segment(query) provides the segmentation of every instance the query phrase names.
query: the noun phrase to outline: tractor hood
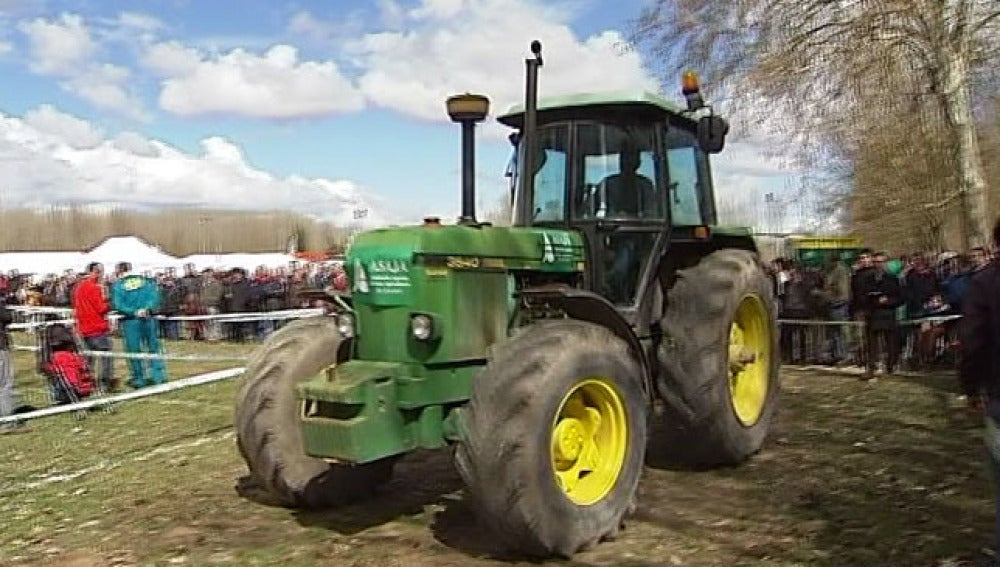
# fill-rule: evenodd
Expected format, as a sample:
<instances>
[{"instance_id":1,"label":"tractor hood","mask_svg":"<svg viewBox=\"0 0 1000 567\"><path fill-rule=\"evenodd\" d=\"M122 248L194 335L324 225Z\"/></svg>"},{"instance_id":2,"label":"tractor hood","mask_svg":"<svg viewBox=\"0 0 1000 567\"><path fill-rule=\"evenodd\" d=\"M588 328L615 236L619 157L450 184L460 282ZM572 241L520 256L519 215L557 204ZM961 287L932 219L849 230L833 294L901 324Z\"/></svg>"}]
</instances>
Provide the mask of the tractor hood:
<instances>
[{"instance_id":1,"label":"tractor hood","mask_svg":"<svg viewBox=\"0 0 1000 567\"><path fill-rule=\"evenodd\" d=\"M460 226L430 226L386 228L358 234L348 253L346 267L352 283L351 292L355 302L384 306L412 304L415 279L427 277L445 277L452 271L508 272L512 270L526 270L552 272L575 272L583 270L584 248L582 237L576 233L558 229Z\"/></svg>"},{"instance_id":2,"label":"tractor hood","mask_svg":"<svg viewBox=\"0 0 1000 567\"><path fill-rule=\"evenodd\" d=\"M516 306L516 273L529 271L571 274L582 272L585 266L583 240L579 234L559 229L429 225L380 229L357 235L349 250L345 264L351 283L351 293L356 325L355 358L388 362L418 364L450 364L485 360L489 346L506 338ZM416 314L432 321L434 335L429 339L418 339L410 327Z\"/></svg>"}]
</instances>

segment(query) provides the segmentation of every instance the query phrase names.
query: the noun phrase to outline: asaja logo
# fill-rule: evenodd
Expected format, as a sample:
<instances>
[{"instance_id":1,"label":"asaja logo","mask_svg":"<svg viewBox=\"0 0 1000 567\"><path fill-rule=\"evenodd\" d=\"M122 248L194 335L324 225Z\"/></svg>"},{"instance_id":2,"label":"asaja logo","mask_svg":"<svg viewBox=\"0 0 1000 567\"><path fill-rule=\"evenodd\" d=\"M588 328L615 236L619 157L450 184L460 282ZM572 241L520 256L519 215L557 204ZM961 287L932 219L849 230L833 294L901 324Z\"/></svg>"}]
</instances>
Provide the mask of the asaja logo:
<instances>
[{"instance_id":1,"label":"asaja logo","mask_svg":"<svg viewBox=\"0 0 1000 567\"><path fill-rule=\"evenodd\" d=\"M373 272L397 274L408 273L409 269L408 263L406 261L398 259L375 259L370 262L369 267Z\"/></svg>"}]
</instances>

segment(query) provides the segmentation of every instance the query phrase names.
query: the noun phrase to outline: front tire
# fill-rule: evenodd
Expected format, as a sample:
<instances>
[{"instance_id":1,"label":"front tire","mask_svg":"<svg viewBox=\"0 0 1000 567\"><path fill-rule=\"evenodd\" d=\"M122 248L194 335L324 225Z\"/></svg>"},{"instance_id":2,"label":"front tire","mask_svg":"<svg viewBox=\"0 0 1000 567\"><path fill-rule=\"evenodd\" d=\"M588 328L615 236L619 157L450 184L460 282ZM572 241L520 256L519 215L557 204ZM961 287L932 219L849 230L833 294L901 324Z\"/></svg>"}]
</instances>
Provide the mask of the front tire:
<instances>
[{"instance_id":1,"label":"front tire","mask_svg":"<svg viewBox=\"0 0 1000 567\"><path fill-rule=\"evenodd\" d=\"M477 514L508 547L531 556L568 556L617 532L626 514L634 508L634 498L643 463L648 405L641 384L641 369L624 342L603 327L573 319L536 323L497 348L485 370L473 380L471 400L463 411L463 438L456 450L456 465L466 485L466 497Z\"/></svg>"},{"instance_id":2,"label":"front tire","mask_svg":"<svg viewBox=\"0 0 1000 567\"><path fill-rule=\"evenodd\" d=\"M662 371L656 385L662 397L681 400L691 413L665 412L665 447L670 456L683 462L709 466L738 464L759 450L765 439L777 406L780 388L777 319L777 309L771 282L753 253L744 250L724 249L708 255L692 267L680 271L667 296L667 309L661 325L665 334L657 355Z\"/></svg>"},{"instance_id":3,"label":"front tire","mask_svg":"<svg viewBox=\"0 0 1000 567\"><path fill-rule=\"evenodd\" d=\"M317 317L292 322L271 335L250 360L236 398L234 419L239 450L248 466L253 483L264 489L282 504L290 507L311 508L327 507L357 500L370 495L377 486L389 480L394 460L385 460L363 465L331 464L324 460L308 456L304 451L300 419L300 403L296 396L295 386L303 380L342 360L345 356L335 320L328 317Z\"/></svg>"}]
</instances>

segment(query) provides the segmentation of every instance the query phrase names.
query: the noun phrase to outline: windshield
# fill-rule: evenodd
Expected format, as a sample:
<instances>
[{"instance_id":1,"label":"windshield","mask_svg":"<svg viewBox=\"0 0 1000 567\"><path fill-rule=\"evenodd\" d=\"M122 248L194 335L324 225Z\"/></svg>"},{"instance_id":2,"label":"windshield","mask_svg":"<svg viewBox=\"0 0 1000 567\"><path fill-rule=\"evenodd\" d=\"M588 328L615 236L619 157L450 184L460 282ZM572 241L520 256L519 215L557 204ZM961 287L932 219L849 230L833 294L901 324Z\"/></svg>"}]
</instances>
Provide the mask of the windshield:
<instances>
[{"instance_id":1,"label":"windshield","mask_svg":"<svg viewBox=\"0 0 1000 567\"><path fill-rule=\"evenodd\" d=\"M611 218L664 219L665 200L662 190L658 185L654 129L653 125L625 125L601 123L580 123L577 130L577 142L583 175L582 183L575 193L576 203L574 216L578 219Z\"/></svg>"}]
</instances>

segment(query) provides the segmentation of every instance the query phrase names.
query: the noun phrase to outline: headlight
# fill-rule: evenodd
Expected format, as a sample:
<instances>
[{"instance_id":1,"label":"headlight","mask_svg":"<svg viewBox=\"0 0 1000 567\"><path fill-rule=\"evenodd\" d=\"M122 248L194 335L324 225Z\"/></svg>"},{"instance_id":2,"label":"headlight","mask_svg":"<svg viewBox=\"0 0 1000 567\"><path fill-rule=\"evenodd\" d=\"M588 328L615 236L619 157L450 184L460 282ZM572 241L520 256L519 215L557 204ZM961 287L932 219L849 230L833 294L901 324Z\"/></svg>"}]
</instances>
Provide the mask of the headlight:
<instances>
[{"instance_id":1,"label":"headlight","mask_svg":"<svg viewBox=\"0 0 1000 567\"><path fill-rule=\"evenodd\" d=\"M354 316L349 313L342 313L337 316L337 323L338 331L343 338L353 338L355 335L355 323Z\"/></svg>"},{"instance_id":2,"label":"headlight","mask_svg":"<svg viewBox=\"0 0 1000 567\"><path fill-rule=\"evenodd\" d=\"M431 339L433 336L433 320L427 315L421 314L417 314L411 317L411 330L414 337L418 340L425 341Z\"/></svg>"}]
</instances>

